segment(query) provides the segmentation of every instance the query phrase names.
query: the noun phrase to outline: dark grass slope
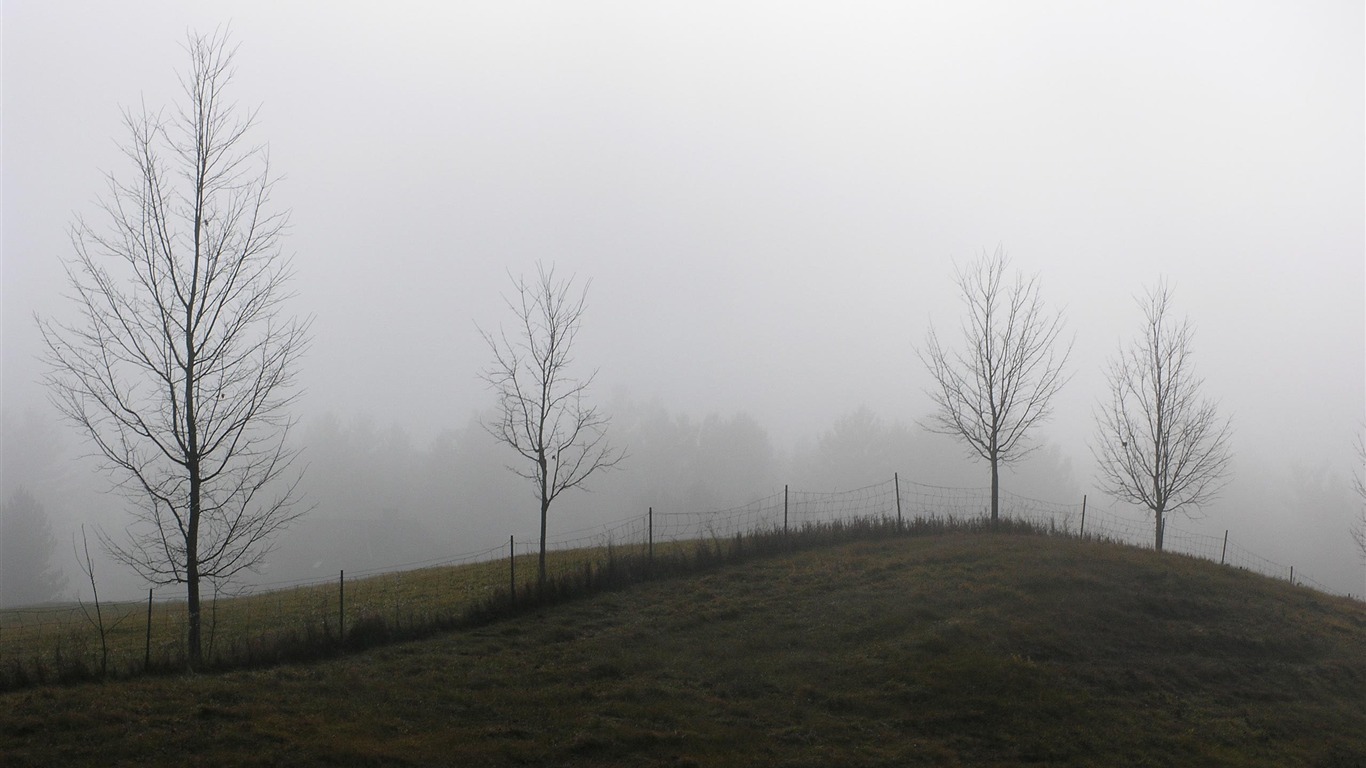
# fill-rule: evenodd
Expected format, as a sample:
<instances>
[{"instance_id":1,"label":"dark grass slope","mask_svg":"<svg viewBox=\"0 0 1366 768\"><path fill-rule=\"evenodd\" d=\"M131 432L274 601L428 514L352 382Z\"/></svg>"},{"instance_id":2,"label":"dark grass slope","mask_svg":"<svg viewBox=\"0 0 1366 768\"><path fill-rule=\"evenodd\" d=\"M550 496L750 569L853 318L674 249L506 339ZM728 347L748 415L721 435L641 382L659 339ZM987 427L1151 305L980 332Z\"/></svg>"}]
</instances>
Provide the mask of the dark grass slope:
<instances>
[{"instance_id":1,"label":"dark grass slope","mask_svg":"<svg viewBox=\"0 0 1366 768\"><path fill-rule=\"evenodd\" d=\"M163 677L14 692L0 696L0 764L9 765L885 765L1107 765L1366 766L1366 606L1190 558L1060 538L981 534L948 534L847 544L754 560L687 577L655 581L525 613L473 628L309 664L213 675Z\"/></svg>"},{"instance_id":2,"label":"dark grass slope","mask_svg":"<svg viewBox=\"0 0 1366 768\"><path fill-rule=\"evenodd\" d=\"M466 629L541 608L649 580L697 573L754 558L868 539L986 531L991 525L983 519L918 519L910 521L867 517L756 530L743 535L683 540L651 545L604 546L549 552L546 584L535 583L534 555L521 557L520 580L512 590L507 560L495 560L386 573L352 581L343 594L336 584L315 584L209 602L204 657L198 672L213 672L319 660L388 643L419 639L453 629ZM55 620L26 622L28 611L0 612L3 659L0 663L0 691L52 684L71 684L144 675L179 674L187 669L182 603L160 603L144 624L142 603L106 604L108 643L101 642L97 626L73 610L54 612ZM1019 521L1001 520L994 530L1025 534L1060 534Z\"/></svg>"}]
</instances>

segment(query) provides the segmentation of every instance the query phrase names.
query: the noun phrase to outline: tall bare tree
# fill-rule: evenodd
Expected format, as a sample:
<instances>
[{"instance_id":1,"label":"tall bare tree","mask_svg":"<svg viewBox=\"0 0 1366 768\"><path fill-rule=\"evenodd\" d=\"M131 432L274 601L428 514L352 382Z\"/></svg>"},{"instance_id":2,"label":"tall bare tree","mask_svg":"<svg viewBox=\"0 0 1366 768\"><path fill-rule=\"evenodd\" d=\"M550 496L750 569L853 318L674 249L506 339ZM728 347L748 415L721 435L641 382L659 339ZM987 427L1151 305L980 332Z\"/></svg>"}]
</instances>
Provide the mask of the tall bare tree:
<instances>
[{"instance_id":1,"label":"tall bare tree","mask_svg":"<svg viewBox=\"0 0 1366 768\"><path fill-rule=\"evenodd\" d=\"M1068 380L1064 370L1072 346L1059 343L1064 324L1061 312L1049 312L1043 303L1038 276L1006 278L1008 259L1000 245L992 255L985 255L957 271L956 282L967 311L961 326L963 348L956 351L946 347L931 324L924 346L916 351L935 381L929 393L937 409L923 427L964 440L970 453L989 462L991 478L991 518L994 525L999 518L1000 467L1027 456L1038 445L1028 441L1031 430L1050 416L1052 399Z\"/></svg>"},{"instance_id":2,"label":"tall bare tree","mask_svg":"<svg viewBox=\"0 0 1366 768\"><path fill-rule=\"evenodd\" d=\"M1203 380L1194 373L1193 328L1189 320L1172 317L1172 290L1164 279L1138 300L1145 317L1142 334L1109 362L1107 377L1109 398L1097 412L1097 428L1092 449L1098 463L1102 488L1114 498L1146 507L1154 516L1156 549L1163 549L1166 519L1175 512L1204 505L1215 499L1226 483L1230 462L1231 418L1220 418L1214 401L1200 396Z\"/></svg>"},{"instance_id":3,"label":"tall bare tree","mask_svg":"<svg viewBox=\"0 0 1366 768\"><path fill-rule=\"evenodd\" d=\"M271 210L273 181L265 148L247 143L257 112L240 112L228 98L234 52L225 33L188 37L189 70L180 77L185 99L171 114L125 111L129 139L122 147L132 166L126 180L111 173L101 207L107 219L99 228L78 217L71 234L75 255L66 262L69 285L81 319L68 324L40 318L49 369L46 379L54 404L92 440L107 470L136 505L126 538L100 537L111 553L153 583L185 583L187 592L189 664L201 663L200 582L226 580L260 563L277 532L301 514L295 494L294 451L287 446L296 362L307 344L309 321L284 314L291 270L280 244L288 213Z\"/></svg>"},{"instance_id":4,"label":"tall bare tree","mask_svg":"<svg viewBox=\"0 0 1366 768\"><path fill-rule=\"evenodd\" d=\"M554 270L538 264L536 281L513 277L515 294L505 302L516 317L511 335L505 328L496 336L480 329L493 354L493 362L481 375L499 397L495 416L484 425L491 435L514 449L524 462L508 469L533 483L540 508L540 548L537 585L545 586L547 516L553 501L566 490L582 487L593 473L618 466L625 454L605 440L609 418L585 402L585 395L597 372L582 379L572 376L572 355L586 305L587 285L576 294L570 280L555 280Z\"/></svg>"}]
</instances>

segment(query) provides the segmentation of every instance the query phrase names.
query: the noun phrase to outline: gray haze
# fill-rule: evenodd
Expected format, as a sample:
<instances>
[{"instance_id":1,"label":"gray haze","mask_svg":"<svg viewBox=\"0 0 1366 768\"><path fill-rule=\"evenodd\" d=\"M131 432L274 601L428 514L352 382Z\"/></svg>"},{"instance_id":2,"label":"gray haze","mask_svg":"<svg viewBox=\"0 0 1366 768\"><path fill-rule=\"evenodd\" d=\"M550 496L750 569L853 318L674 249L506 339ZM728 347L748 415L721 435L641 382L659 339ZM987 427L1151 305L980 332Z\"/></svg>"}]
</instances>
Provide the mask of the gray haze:
<instances>
[{"instance_id":1,"label":"gray haze","mask_svg":"<svg viewBox=\"0 0 1366 768\"><path fill-rule=\"evenodd\" d=\"M70 457L85 449L76 432L55 422L41 387L35 314L70 317L61 264L73 215L92 215L104 172L123 173L121 108L173 103L186 32L229 24L240 47L234 97L261 110L257 132L284 178L274 200L294 211L286 243L297 268L295 311L316 316L299 413L315 513L281 542L270 571L281 578L404 563L492 546L536 527L531 490L500 468L509 459L473 424L494 402L476 374L490 357L475 327L507 321L501 295L539 259L592 284L578 362L600 369L594 392L635 459L552 511L552 532L623 518L651 505L731 505L789 483L818 491L884 479L893 471L924 483L985 485L987 475L954 444L914 426L928 411L927 376L914 353L930 321L949 331L959 322L953 267L1002 242L1016 268L1041 275L1045 298L1064 309L1074 336L1073 378L1039 436L1046 449L1003 480L1004 489L1068 501L1095 492L1088 440L1106 358L1140 329L1134 296L1164 274L1196 326L1196 362L1210 393L1235 420L1233 482L1222 500L1182 528L1220 534L1228 527L1244 547L1359 595L1364 573L1346 532L1359 507L1347 487L1366 410L1366 27L1361 2L1205 3L612 3L8 2L3 5L3 493L27 485L52 514L61 552L81 521L121 529L120 501Z\"/></svg>"}]
</instances>

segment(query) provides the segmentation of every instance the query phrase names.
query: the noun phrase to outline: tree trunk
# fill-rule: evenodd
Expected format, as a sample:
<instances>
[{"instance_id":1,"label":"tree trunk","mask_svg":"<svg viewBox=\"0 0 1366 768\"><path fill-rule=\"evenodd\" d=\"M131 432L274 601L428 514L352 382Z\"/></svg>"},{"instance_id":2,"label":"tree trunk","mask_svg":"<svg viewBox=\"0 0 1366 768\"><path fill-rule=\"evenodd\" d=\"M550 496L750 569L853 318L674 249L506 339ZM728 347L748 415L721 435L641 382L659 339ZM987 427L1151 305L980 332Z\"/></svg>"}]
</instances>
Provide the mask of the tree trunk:
<instances>
[{"instance_id":1,"label":"tree trunk","mask_svg":"<svg viewBox=\"0 0 1366 768\"><path fill-rule=\"evenodd\" d=\"M540 521L540 545L538 567L538 591L543 591L547 580L546 565L546 553L547 519L548 515L549 501L543 497L541 504Z\"/></svg>"},{"instance_id":2,"label":"tree trunk","mask_svg":"<svg viewBox=\"0 0 1366 768\"><path fill-rule=\"evenodd\" d=\"M1155 510L1155 547L1156 551L1163 551L1164 539L1164 517L1163 510Z\"/></svg>"},{"instance_id":3,"label":"tree trunk","mask_svg":"<svg viewBox=\"0 0 1366 768\"><path fill-rule=\"evenodd\" d=\"M197 460L192 460L189 467L190 479L189 519L185 541L186 546L185 569L187 589L187 617L188 621L187 642L187 664L192 671L201 667L201 616L200 593L200 564L198 554L200 514L202 509L200 468ZM195 436L195 430L191 426L190 434Z\"/></svg>"},{"instance_id":4,"label":"tree trunk","mask_svg":"<svg viewBox=\"0 0 1366 768\"><path fill-rule=\"evenodd\" d=\"M991 521L993 530L997 527L999 516L999 457L993 457L990 461L991 471Z\"/></svg>"},{"instance_id":5,"label":"tree trunk","mask_svg":"<svg viewBox=\"0 0 1366 768\"><path fill-rule=\"evenodd\" d=\"M187 650L188 656L187 663L190 670L198 670L201 665L201 616L199 578L197 563L191 558L187 571L187 601L188 619Z\"/></svg>"},{"instance_id":6,"label":"tree trunk","mask_svg":"<svg viewBox=\"0 0 1366 768\"><path fill-rule=\"evenodd\" d=\"M187 659L190 670L198 670L201 665L201 630L200 579L198 551L200 518L202 509L202 483L198 437L197 408L194 385L196 370L196 350L191 330L193 302L187 311L184 413L186 429L186 450L189 479L189 507L185 541L188 625L187 648ZM196 241L200 224L196 221Z\"/></svg>"},{"instance_id":7,"label":"tree trunk","mask_svg":"<svg viewBox=\"0 0 1366 768\"><path fill-rule=\"evenodd\" d=\"M198 553L200 516L202 509L202 482L196 390L198 347L194 334L196 303L199 298L201 265L203 256L202 239L204 223L206 166L209 159L201 148L196 154L192 274L185 309L184 342L185 346L184 385L185 453L189 480L189 515L186 540L186 570L188 626L187 651L190 670L198 670L201 665L201 619L199 558ZM197 122L199 147L204 147L203 120L204 105L196 102L195 107L202 118Z\"/></svg>"}]
</instances>

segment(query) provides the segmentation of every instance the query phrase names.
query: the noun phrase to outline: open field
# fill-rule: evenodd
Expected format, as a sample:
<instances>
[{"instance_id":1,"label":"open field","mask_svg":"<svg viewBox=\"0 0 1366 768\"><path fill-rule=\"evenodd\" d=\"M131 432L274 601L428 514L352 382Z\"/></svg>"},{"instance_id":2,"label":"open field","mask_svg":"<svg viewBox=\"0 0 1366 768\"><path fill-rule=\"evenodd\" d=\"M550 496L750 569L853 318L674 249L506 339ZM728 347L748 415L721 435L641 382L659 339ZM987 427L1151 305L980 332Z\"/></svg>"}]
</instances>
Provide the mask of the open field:
<instances>
[{"instance_id":1,"label":"open field","mask_svg":"<svg viewBox=\"0 0 1366 768\"><path fill-rule=\"evenodd\" d=\"M385 634L417 633L454 624L490 600L505 599L510 590L510 559L505 558L456 565L416 569L273 590L242 596L204 596L204 656L210 667L251 666L297 656L312 656L337 643L343 621L348 635L382 626ZM184 600L104 604L99 608L106 635L102 646L94 602L83 605L0 610L0 689L27 684L176 670L184 667L186 623ZM587 565L606 562L608 554L595 548L550 552L547 565L552 575L578 573ZM519 555L514 567L521 590L535 574L536 556ZM679 547L660 547L662 557Z\"/></svg>"},{"instance_id":2,"label":"open field","mask_svg":"<svg viewBox=\"0 0 1366 768\"><path fill-rule=\"evenodd\" d=\"M697 575L649 582L463 630L308 664L195 676L166 676L0 694L0 752L6 764L417 765L581 764L586 765L1148 765L1355 766L1366 764L1366 605L1191 558L1049 536L947 534L853 543L752 560Z\"/></svg>"},{"instance_id":3,"label":"open field","mask_svg":"<svg viewBox=\"0 0 1366 768\"><path fill-rule=\"evenodd\" d=\"M505 560L396 572L352 580L344 585L334 582L274 590L245 596L216 598L207 592L204 603L205 657L211 665L242 664L283 652L290 646L336 638L345 612L351 625L381 616L390 626L419 625L460 614L501 588L507 590L509 563ZM58 606L36 610L0 610L0 678L42 681L98 674L102 656L93 603L82 609ZM114 675L136 674L149 666L153 671L183 667L185 656L185 602L181 600L132 603L115 603L102 605L108 650L107 673ZM589 553L558 553L556 565L565 568L571 559L585 558ZM524 556L517 565L530 573L535 560Z\"/></svg>"},{"instance_id":4,"label":"open field","mask_svg":"<svg viewBox=\"0 0 1366 768\"><path fill-rule=\"evenodd\" d=\"M204 668L200 671L263 666L285 661L317 659L350 649L486 622L495 617L594 591L680 571L693 572L768 551L815 546L856 538L919 534L951 527L978 528L982 522L954 523L927 520L901 527L882 519L806 525L790 534L759 528L748 537L688 539L650 544L590 546L550 551L547 555L547 590L536 588L537 555L530 554L351 577L235 596L206 594L204 602ZM186 610L184 600L69 604L0 610L0 691L27 686L182 671L186 666Z\"/></svg>"}]
</instances>

